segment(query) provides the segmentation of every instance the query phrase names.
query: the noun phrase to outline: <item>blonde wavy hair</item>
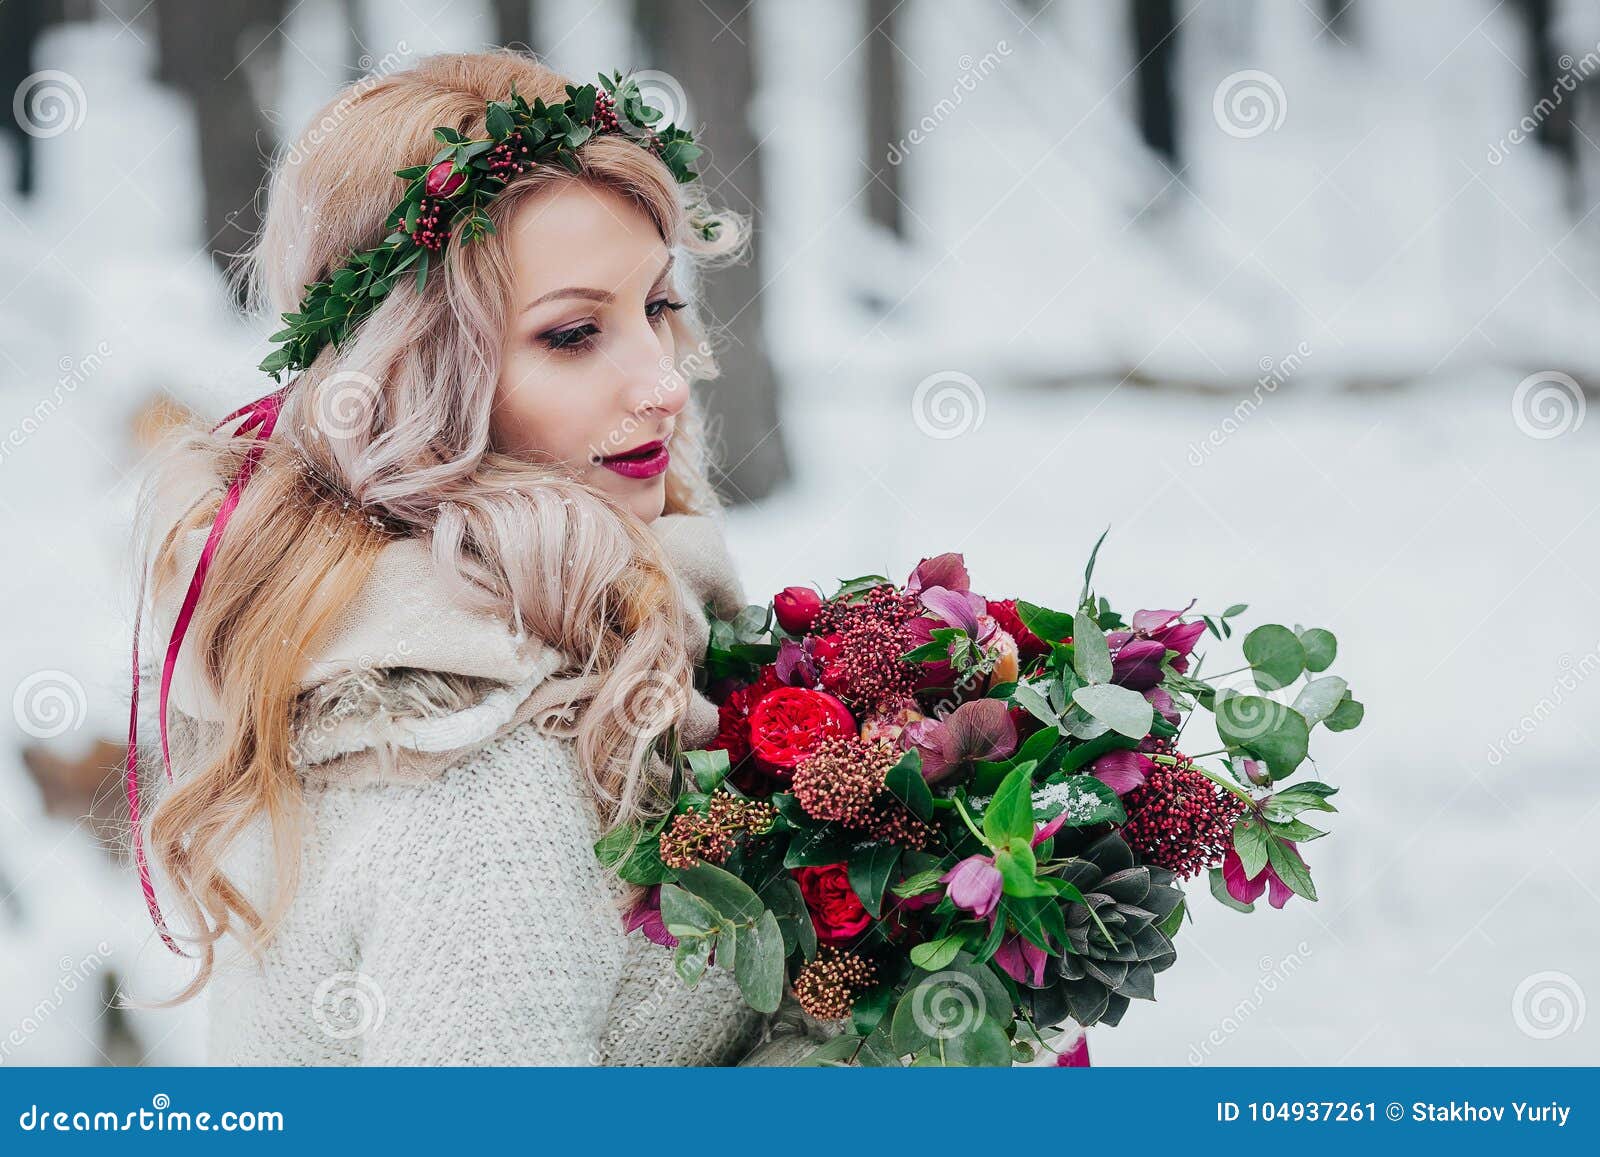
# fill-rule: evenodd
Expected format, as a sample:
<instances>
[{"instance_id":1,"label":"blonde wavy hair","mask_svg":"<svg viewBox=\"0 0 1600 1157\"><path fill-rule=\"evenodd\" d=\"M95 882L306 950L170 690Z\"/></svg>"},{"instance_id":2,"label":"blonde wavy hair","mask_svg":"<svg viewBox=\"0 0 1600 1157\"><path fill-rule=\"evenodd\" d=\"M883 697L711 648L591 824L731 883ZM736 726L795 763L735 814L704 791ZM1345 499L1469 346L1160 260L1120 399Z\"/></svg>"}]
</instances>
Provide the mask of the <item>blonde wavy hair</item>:
<instances>
[{"instance_id":1,"label":"blonde wavy hair","mask_svg":"<svg viewBox=\"0 0 1600 1157\"><path fill-rule=\"evenodd\" d=\"M575 659L592 688L577 714L577 751L604 827L649 816L665 806L649 758L663 735L641 733L629 688L684 688L666 735L687 707L691 670L682 615L660 547L641 521L558 466L501 453L490 442L490 420L513 279L504 228L522 204L558 182L581 181L619 193L644 212L676 254L677 289L692 307L671 315L686 380L714 378L718 371L694 304L698 270L739 256L749 234L743 217L708 205L699 182L680 186L657 158L627 138L606 134L578 149L579 173L544 165L518 177L486 210L499 232L446 250L445 268L416 293L407 277L338 349L327 347L298 379L221 544L185 641L217 691L224 719L219 741L159 802L148 826L152 855L171 883L201 961L194 980L162 1008L197 996L212 975L217 941L234 930L258 958L285 916L296 892L306 811L290 741L303 658L367 579L379 550L396 536L424 536L436 562L468 599ZM436 125L484 137L486 102L518 93L559 104L568 80L522 52L430 55L405 71L350 84L313 117L303 140L279 151L271 167L263 226L237 269L253 313L296 311L304 285L329 276L348 254L377 244L402 186L393 171L431 160ZM153 587L188 581L176 565L182 537L209 526L250 442L193 425L178 432L141 492L138 558ZM666 513L712 513L719 503L708 481L704 421L693 400L676 422L665 500ZM221 870L228 848L261 816L270 822L278 888L268 910L261 912ZM717 222L714 243L689 223Z\"/></svg>"}]
</instances>

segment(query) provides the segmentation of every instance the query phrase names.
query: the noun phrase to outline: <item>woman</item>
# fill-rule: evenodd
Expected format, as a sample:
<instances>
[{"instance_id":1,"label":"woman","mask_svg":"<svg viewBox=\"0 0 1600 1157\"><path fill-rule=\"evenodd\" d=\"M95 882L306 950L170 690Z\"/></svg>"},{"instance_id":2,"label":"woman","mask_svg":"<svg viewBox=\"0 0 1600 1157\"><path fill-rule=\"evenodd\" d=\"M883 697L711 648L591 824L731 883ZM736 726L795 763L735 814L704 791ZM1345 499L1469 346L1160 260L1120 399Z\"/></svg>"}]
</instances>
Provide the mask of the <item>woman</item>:
<instances>
[{"instance_id":1,"label":"woman","mask_svg":"<svg viewBox=\"0 0 1600 1157\"><path fill-rule=\"evenodd\" d=\"M566 80L515 52L439 56L339 95L274 171L264 227L250 258L254 302L288 314L292 352L263 368L297 370L256 440L188 432L158 472L144 500L158 641L181 637L169 701L172 772L148 824L150 854L177 914L170 944L198 958L195 980L167 1004L210 990L209 1059L220 1064L734 1064L772 1031L718 968L691 991L675 976L669 951L623 929L638 892L599 867L592 844L612 827L665 807L664 741L697 746L715 731L715 710L692 690L691 662L706 644L705 604L729 615L744 602L723 547L690 380L716 374L692 308L696 266L739 253L744 222L710 208L683 164L620 99L599 98L557 165L503 152L502 187L481 208L490 228L442 239L438 199L396 223L391 215L409 166L440 199L459 191L455 166L433 164L446 125L465 141L492 136L490 101L567 102ZM313 289L392 228L413 262L336 341L306 340ZM191 607L183 595L233 480L238 498Z\"/></svg>"}]
</instances>

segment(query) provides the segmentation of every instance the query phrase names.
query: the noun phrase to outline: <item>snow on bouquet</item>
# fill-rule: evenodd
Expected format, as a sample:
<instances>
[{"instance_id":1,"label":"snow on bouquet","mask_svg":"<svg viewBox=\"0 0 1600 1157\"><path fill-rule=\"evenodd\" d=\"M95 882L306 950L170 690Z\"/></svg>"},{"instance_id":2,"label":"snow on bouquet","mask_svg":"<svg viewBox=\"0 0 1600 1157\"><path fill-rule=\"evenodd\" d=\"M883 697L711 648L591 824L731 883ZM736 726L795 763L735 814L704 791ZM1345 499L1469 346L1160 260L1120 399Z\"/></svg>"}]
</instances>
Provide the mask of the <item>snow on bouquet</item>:
<instances>
[{"instance_id":1,"label":"snow on bouquet","mask_svg":"<svg viewBox=\"0 0 1600 1157\"><path fill-rule=\"evenodd\" d=\"M614 830L595 847L602 861L650 890L627 924L675 950L676 972L693 986L710 965L731 970L748 1005L772 1013L787 994L816 1021L836 1023L807 1063L1005 1065L1033 1060L1053 1029L1119 1023L1133 999L1154 999L1156 974L1171 966L1188 903L1180 881L1209 872L1210 893L1228 907L1249 912L1264 891L1273 906L1316 895L1300 845L1326 834L1300 817L1333 810L1334 786L1306 780L1285 784L1306 762L1313 728L1353 729L1364 709L1330 668L1337 645L1328 630L1259 625L1242 638L1244 667L1207 679L1193 651L1205 633L1231 639L1239 605L1213 615L1144 609L1125 619L1091 589L1096 544L1074 612L976 594L960 554L923 559L902 586L876 575L845 581L830 598L796 586L726 622L713 619L702 687L719 708L720 730L710 749L682 753L675 765L676 807L656 823ZM1188 718L1201 707L1214 716L1217 769L1178 748Z\"/></svg>"}]
</instances>

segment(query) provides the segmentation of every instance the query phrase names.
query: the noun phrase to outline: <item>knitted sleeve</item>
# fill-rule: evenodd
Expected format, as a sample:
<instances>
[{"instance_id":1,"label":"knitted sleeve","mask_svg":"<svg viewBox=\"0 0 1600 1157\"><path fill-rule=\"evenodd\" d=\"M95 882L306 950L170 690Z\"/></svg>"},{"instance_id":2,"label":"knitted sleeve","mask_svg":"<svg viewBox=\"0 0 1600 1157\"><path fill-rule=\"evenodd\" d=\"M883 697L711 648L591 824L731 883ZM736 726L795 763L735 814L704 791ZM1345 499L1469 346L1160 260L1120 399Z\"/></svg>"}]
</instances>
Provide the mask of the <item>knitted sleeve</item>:
<instances>
[{"instance_id":1,"label":"knitted sleeve","mask_svg":"<svg viewBox=\"0 0 1600 1157\"><path fill-rule=\"evenodd\" d=\"M579 770L571 743L523 726L432 780L420 784L363 787L365 819L354 897L359 981L375 1011L361 1037L361 1063L371 1065L589 1065L597 1062L607 1015L623 965L616 907L592 851L596 822L580 790Z\"/></svg>"}]
</instances>

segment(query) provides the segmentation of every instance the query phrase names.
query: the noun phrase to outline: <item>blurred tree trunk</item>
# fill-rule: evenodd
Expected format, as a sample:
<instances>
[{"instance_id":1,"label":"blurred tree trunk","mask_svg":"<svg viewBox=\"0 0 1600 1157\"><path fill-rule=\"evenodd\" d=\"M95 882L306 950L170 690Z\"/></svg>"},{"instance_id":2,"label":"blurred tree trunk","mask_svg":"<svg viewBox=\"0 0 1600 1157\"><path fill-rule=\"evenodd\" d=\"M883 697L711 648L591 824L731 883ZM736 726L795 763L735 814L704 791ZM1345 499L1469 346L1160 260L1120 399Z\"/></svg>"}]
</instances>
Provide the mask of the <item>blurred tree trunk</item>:
<instances>
[{"instance_id":1,"label":"blurred tree trunk","mask_svg":"<svg viewBox=\"0 0 1600 1157\"><path fill-rule=\"evenodd\" d=\"M61 0L0 0L0 94L17 94L25 79L33 72L32 56L35 43L46 26L63 18ZM14 141L17 160L16 190L24 197L33 193L34 138L24 130L17 118L8 114L0 122L0 132Z\"/></svg>"},{"instance_id":2,"label":"blurred tree trunk","mask_svg":"<svg viewBox=\"0 0 1600 1157\"><path fill-rule=\"evenodd\" d=\"M504 46L519 46L532 48L533 30L536 25L534 0L493 0L497 44Z\"/></svg>"},{"instance_id":3,"label":"blurred tree trunk","mask_svg":"<svg viewBox=\"0 0 1600 1157\"><path fill-rule=\"evenodd\" d=\"M686 90L693 104L691 128L709 151L697 167L714 200L748 215L760 229L762 168L759 148L747 121L747 110L753 91L753 43L749 5L741 0L685 0L674 4L638 3L635 18L652 64L671 75ZM789 478L790 467L780 426L777 379L765 350L758 240L755 258L713 272L705 281L708 322L717 336L721 377L698 387L705 397L714 445L720 452L720 468L712 472L720 492L734 504L762 499Z\"/></svg>"},{"instance_id":4,"label":"blurred tree trunk","mask_svg":"<svg viewBox=\"0 0 1600 1157\"><path fill-rule=\"evenodd\" d=\"M1179 167L1175 106L1173 96L1173 73L1177 35L1177 25L1173 0L1132 0L1132 12L1138 117L1140 132L1147 145L1175 168Z\"/></svg>"},{"instance_id":5,"label":"blurred tree trunk","mask_svg":"<svg viewBox=\"0 0 1600 1157\"><path fill-rule=\"evenodd\" d=\"M261 223L255 200L266 168L266 155L258 136L266 130L240 54L278 50L270 41L287 12L286 0L155 0L159 49L159 79L189 96L193 100L198 134L199 169L203 186L202 237L217 269L226 275L232 256L246 249Z\"/></svg>"},{"instance_id":6,"label":"blurred tree trunk","mask_svg":"<svg viewBox=\"0 0 1600 1157\"><path fill-rule=\"evenodd\" d=\"M899 237L904 236L903 195L899 166L887 163L888 150L898 138L901 125L903 84L900 51L896 46L901 21L899 15L904 0L869 0L867 16L869 23L867 65L867 166L875 178L868 187L868 211L871 218Z\"/></svg>"}]
</instances>

